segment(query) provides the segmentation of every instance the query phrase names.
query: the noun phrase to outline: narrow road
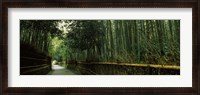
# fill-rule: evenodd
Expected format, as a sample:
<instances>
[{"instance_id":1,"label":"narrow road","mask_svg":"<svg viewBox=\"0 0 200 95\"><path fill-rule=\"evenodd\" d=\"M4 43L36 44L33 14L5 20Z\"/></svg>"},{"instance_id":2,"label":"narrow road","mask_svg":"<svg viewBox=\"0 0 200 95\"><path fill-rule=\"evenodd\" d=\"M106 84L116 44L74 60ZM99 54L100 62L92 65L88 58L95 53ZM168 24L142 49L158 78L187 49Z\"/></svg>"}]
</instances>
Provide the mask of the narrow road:
<instances>
[{"instance_id":1,"label":"narrow road","mask_svg":"<svg viewBox=\"0 0 200 95\"><path fill-rule=\"evenodd\" d=\"M46 75L77 75L75 73L59 65L52 65L52 71L51 71Z\"/></svg>"}]
</instances>

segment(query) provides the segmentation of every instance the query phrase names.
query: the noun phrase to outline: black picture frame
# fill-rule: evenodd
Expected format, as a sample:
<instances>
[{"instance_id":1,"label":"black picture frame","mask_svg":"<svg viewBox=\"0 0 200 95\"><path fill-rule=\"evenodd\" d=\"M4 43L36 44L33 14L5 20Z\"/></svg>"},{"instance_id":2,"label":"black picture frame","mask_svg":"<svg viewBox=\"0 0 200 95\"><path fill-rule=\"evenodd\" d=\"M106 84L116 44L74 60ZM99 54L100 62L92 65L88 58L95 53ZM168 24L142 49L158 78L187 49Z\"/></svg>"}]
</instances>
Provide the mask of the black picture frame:
<instances>
[{"instance_id":1,"label":"black picture frame","mask_svg":"<svg viewBox=\"0 0 200 95\"><path fill-rule=\"evenodd\" d=\"M63 95L67 94L72 95L83 94L94 95L92 94L99 95L117 94L140 95L161 95L159 94L166 95L199 95L200 93L200 67L198 58L200 57L199 54L200 50L197 48L200 48L200 41L198 36L200 32L199 33L200 21L200 7L200 2L197 0L131 0L94 0L96 1L90 0L65 0L67 1L61 0L56 1L50 0L27 0L29 1L21 0L2 0L1 3L1 8L0 13L1 11L0 25L1 23L0 30L1 28L0 37L0 43L1 47L0 49L1 57L0 64L1 62L0 69L0 80L1 94L4 95ZM70 8L105 8L103 7L112 8L149 8L192 8L192 50L193 48L192 55L192 87L169 87L171 88L165 87L160 88L150 87L117 87L113 88L105 87L101 88L95 87L65 87L67 88L51 87L46 88L38 87L8 87L8 31L8 8L45 8L43 7L50 8L65 8L63 7Z\"/></svg>"}]
</instances>

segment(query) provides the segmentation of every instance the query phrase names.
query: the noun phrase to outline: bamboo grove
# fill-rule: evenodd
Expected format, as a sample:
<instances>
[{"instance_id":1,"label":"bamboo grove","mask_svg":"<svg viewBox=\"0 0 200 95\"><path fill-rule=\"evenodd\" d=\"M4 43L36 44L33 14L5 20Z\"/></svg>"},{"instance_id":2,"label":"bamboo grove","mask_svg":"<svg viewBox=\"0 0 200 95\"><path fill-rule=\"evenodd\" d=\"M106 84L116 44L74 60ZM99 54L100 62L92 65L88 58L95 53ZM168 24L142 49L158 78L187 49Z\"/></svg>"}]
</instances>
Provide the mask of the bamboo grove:
<instances>
[{"instance_id":1,"label":"bamboo grove","mask_svg":"<svg viewBox=\"0 0 200 95\"><path fill-rule=\"evenodd\" d=\"M38 49L42 52L48 53L48 48L51 42L51 37L53 37L59 34L60 32L56 27L56 22L58 21L50 21L34 20L21 20L20 23L20 43L23 44L28 44L32 46L33 46Z\"/></svg>"},{"instance_id":2,"label":"bamboo grove","mask_svg":"<svg viewBox=\"0 0 200 95\"><path fill-rule=\"evenodd\" d=\"M54 60L63 61L69 62L71 60L89 62L115 62L119 63L123 62L128 63L134 63L157 64L180 65L180 20L55 20L20 20L20 33L21 31L20 38L21 43L29 44L45 52L51 56Z\"/></svg>"}]
</instances>

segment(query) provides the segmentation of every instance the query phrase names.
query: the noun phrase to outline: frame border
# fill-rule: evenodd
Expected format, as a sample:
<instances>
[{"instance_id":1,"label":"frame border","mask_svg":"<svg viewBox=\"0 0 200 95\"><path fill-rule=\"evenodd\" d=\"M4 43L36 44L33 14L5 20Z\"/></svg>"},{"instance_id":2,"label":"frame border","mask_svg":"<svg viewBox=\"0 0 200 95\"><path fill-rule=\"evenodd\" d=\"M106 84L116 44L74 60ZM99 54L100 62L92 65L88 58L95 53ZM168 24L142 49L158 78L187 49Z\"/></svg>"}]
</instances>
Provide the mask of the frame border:
<instances>
[{"instance_id":1,"label":"frame border","mask_svg":"<svg viewBox=\"0 0 200 95\"><path fill-rule=\"evenodd\" d=\"M126 0L116 0L114 3L114 0L94 0L96 1L88 0L81 1L79 0L70 0L66 1L62 0L57 1L49 0L31 0L27 1L19 0L3 0L1 3L2 6L0 11L2 15L0 19L1 20L0 25L1 23L0 29L1 27L2 32L0 32L0 43L1 47L0 49L1 57L0 64L1 62L0 68L1 66L0 78L1 90L0 90L2 95L38 95L53 95L57 94L61 95L68 94L99 94L97 95L104 94L117 94L121 93L121 94L152 95L161 95L159 94L168 95L200 95L200 76L197 76L200 74L199 57L200 39L199 41L198 35L200 35L199 31L200 23L200 9L200 2L196 0L170 0L166 1L162 0L132 0L134 1ZM48 88L40 87L8 87L8 8L64 8L62 7L69 8L124 8L192 8L192 41L193 39L192 46L193 49L192 54L193 57L192 60L193 69L192 67L192 87L164 87L160 88L152 87L103 87L63 87L46 87Z\"/></svg>"}]
</instances>

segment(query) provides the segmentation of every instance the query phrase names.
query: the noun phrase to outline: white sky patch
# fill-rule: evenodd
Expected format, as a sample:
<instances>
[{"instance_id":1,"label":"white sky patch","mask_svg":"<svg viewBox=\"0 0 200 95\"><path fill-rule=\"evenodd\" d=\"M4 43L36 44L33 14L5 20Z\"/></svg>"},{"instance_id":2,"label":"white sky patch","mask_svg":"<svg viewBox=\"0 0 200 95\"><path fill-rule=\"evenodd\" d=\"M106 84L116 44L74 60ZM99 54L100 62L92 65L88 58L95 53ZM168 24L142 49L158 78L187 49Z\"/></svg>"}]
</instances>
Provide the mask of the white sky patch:
<instances>
[{"instance_id":1,"label":"white sky patch","mask_svg":"<svg viewBox=\"0 0 200 95\"><path fill-rule=\"evenodd\" d=\"M64 34L69 33L67 32L71 31L70 25L74 22L70 22L66 23L65 20L62 20L62 21L58 23L58 30L59 28L62 32L63 31Z\"/></svg>"}]
</instances>

